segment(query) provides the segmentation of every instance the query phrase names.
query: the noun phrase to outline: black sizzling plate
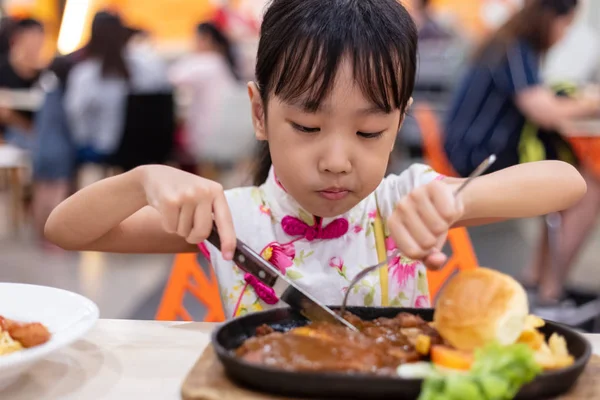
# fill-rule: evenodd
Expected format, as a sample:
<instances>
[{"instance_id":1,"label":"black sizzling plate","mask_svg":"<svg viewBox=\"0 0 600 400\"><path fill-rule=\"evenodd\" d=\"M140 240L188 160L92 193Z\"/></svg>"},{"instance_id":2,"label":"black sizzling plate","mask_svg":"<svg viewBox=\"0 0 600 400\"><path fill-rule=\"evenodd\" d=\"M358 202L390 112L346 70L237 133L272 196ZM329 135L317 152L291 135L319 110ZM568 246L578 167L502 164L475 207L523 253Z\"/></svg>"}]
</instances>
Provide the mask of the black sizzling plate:
<instances>
[{"instance_id":1,"label":"black sizzling plate","mask_svg":"<svg viewBox=\"0 0 600 400\"><path fill-rule=\"evenodd\" d=\"M298 326L306 325L307 321L297 313L287 308L282 308L252 314L226 322L213 333L212 340L213 346L229 377L241 384L257 390L291 397L306 397L356 399L392 398L396 400L413 399L418 397L422 380L375 376L360 374L328 373L306 373L292 372L250 364L236 357L232 352L248 338L255 335L256 328L264 324L272 326L275 330L285 331ZM538 399L551 398L567 392L574 384L584 369L592 353L591 345L582 335L561 324L549 322L540 330L548 337L555 332L564 336L567 342L569 351L576 359L574 365L561 370L544 373L522 389L516 399ZM374 307L349 307L350 312L366 320L384 317L392 318L402 311L418 315L427 321L431 321L433 317L433 309L382 308Z\"/></svg>"}]
</instances>

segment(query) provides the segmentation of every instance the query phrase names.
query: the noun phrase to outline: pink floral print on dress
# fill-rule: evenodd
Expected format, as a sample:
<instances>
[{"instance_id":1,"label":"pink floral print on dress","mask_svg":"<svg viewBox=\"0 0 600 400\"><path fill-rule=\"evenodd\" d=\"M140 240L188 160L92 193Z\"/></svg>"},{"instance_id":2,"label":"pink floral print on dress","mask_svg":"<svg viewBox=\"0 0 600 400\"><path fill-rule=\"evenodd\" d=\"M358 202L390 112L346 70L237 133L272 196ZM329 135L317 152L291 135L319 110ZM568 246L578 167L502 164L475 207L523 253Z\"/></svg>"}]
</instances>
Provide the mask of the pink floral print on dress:
<instances>
[{"instance_id":1,"label":"pink floral print on dress","mask_svg":"<svg viewBox=\"0 0 600 400\"><path fill-rule=\"evenodd\" d=\"M337 269L341 272L344 266L344 262L342 258L340 257L332 257L329 262L329 266Z\"/></svg>"},{"instance_id":2,"label":"pink floral print on dress","mask_svg":"<svg viewBox=\"0 0 600 400\"><path fill-rule=\"evenodd\" d=\"M419 262L411 260L400 255L396 255L391 259L388 265L388 270L391 277L397 282L400 287L405 287L409 280L415 280L417 269L419 266ZM387 253L389 257L393 251L398 248L392 238L387 238L385 241Z\"/></svg>"},{"instance_id":3,"label":"pink floral print on dress","mask_svg":"<svg viewBox=\"0 0 600 400\"><path fill-rule=\"evenodd\" d=\"M428 296L424 295L421 295L417 297L415 301L415 307L418 308L429 308L430 306L430 301Z\"/></svg>"},{"instance_id":4,"label":"pink floral print on dress","mask_svg":"<svg viewBox=\"0 0 600 400\"><path fill-rule=\"evenodd\" d=\"M344 264L344 260L340 257L332 257L329 261L329 265L331 268L335 268L338 272L343 278L347 279L346 272L346 268Z\"/></svg>"},{"instance_id":5,"label":"pink floral print on dress","mask_svg":"<svg viewBox=\"0 0 600 400\"><path fill-rule=\"evenodd\" d=\"M269 207L263 204L261 204L259 208L261 213L261 214L269 216L271 216L271 211Z\"/></svg>"},{"instance_id":6,"label":"pink floral print on dress","mask_svg":"<svg viewBox=\"0 0 600 400\"><path fill-rule=\"evenodd\" d=\"M293 261L295 257L295 248L293 243L281 244L275 242L268 245L261 253L261 257L268 261L275 266L284 274L289 267L293 266Z\"/></svg>"}]
</instances>

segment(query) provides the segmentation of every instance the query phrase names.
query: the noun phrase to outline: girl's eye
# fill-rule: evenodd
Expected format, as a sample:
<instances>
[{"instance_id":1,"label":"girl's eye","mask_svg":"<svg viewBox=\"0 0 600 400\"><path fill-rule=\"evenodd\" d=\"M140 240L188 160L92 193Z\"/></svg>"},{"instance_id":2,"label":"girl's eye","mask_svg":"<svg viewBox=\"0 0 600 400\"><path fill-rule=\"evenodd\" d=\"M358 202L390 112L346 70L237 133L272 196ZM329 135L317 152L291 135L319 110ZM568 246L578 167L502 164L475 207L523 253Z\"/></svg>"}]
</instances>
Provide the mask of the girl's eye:
<instances>
[{"instance_id":1,"label":"girl's eye","mask_svg":"<svg viewBox=\"0 0 600 400\"><path fill-rule=\"evenodd\" d=\"M320 128L315 128L303 126L295 123L291 122L291 124L294 129L304 133L312 133L319 132L320 130Z\"/></svg>"},{"instance_id":2,"label":"girl's eye","mask_svg":"<svg viewBox=\"0 0 600 400\"><path fill-rule=\"evenodd\" d=\"M360 132L361 131L357 132L358 137L359 136L366 139L374 139L380 137L383 133L383 131L379 132L372 133Z\"/></svg>"}]
</instances>

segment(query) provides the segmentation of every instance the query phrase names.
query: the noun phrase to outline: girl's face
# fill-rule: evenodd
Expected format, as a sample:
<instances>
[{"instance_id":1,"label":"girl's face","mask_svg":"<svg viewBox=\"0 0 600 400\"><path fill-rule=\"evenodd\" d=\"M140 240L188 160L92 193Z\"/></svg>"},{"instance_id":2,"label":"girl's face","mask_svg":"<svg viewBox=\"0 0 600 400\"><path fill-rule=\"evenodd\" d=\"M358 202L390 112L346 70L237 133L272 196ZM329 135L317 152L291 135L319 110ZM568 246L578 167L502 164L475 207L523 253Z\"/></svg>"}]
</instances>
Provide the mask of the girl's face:
<instances>
[{"instance_id":1,"label":"girl's face","mask_svg":"<svg viewBox=\"0 0 600 400\"><path fill-rule=\"evenodd\" d=\"M271 96L268 104L266 121L263 105L258 90L254 84L250 84L249 90L252 103L252 112L256 135L259 140L268 140L272 159L277 178L288 193L308 212L321 217L334 217L347 212L376 189L383 179L401 121L401 113L398 109L387 114L367 100L354 82L352 66L347 60L341 64L332 90L317 112L307 112L301 98L295 104L284 102L276 96Z\"/></svg>"}]
</instances>

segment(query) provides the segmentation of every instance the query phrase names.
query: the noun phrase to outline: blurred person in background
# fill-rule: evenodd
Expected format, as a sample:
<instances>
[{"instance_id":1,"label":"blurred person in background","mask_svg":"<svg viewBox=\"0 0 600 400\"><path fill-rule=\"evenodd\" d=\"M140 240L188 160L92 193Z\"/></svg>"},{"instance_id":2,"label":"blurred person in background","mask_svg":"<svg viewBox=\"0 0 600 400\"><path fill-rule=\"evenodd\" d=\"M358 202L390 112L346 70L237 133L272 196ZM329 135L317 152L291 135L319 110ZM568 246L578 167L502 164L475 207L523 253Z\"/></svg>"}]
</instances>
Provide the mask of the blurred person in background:
<instances>
[{"instance_id":1,"label":"blurred person in background","mask_svg":"<svg viewBox=\"0 0 600 400\"><path fill-rule=\"evenodd\" d=\"M431 0L413 0L412 2L411 15L418 29L419 40L434 38L446 39L452 36L450 32L436 21L431 10Z\"/></svg>"},{"instance_id":2,"label":"blurred person in background","mask_svg":"<svg viewBox=\"0 0 600 400\"><path fill-rule=\"evenodd\" d=\"M2 17L0 20L0 63L4 63L8 57L10 46L10 38L11 34L16 22L16 20L11 17Z\"/></svg>"},{"instance_id":3,"label":"blurred person in background","mask_svg":"<svg viewBox=\"0 0 600 400\"><path fill-rule=\"evenodd\" d=\"M185 120L185 135L183 142L187 152L194 158L199 166L198 173L204 176L209 175L215 178L215 166L213 162L218 155L219 150L216 146L210 145L218 141L232 148L231 143L224 143L219 135L226 134L220 130L221 114L234 108L224 104L236 90L243 94L244 101L247 103L246 89L242 84L232 46L226 35L215 24L208 22L197 26L193 53L177 61L171 68L169 74L171 82L190 97ZM252 129L247 134L251 136Z\"/></svg>"},{"instance_id":4,"label":"blurred person in background","mask_svg":"<svg viewBox=\"0 0 600 400\"><path fill-rule=\"evenodd\" d=\"M131 51L128 45L133 33L124 26L118 16L107 12L99 12L94 17L90 39L85 48L85 58L73 68L68 77L65 99L65 107L67 116L77 150L79 163L105 164L117 150L123 133L128 95L132 93L151 93L170 90L165 66L152 58L145 57L143 52Z\"/></svg>"},{"instance_id":5,"label":"blurred person in background","mask_svg":"<svg viewBox=\"0 0 600 400\"><path fill-rule=\"evenodd\" d=\"M8 55L4 60L0 60L0 89L26 92L32 90L38 81L42 69L41 60L41 54L44 43L44 29L41 23L34 19L22 19L14 22L13 26L8 28ZM11 106L9 96L8 103L0 105L0 129L3 133L6 142L27 149L31 149L33 145L33 138L32 129L34 114L32 110L19 109L20 105Z\"/></svg>"},{"instance_id":6,"label":"blurred person in background","mask_svg":"<svg viewBox=\"0 0 600 400\"><path fill-rule=\"evenodd\" d=\"M550 84L562 84L576 86L576 87L588 85L596 81L596 74L600 69L600 37L594 28L587 20L588 15L584 12L586 8L582 6L573 24L565 36L561 41L551 48L544 60L543 71L543 77L544 81Z\"/></svg>"},{"instance_id":7,"label":"blurred person in background","mask_svg":"<svg viewBox=\"0 0 600 400\"><path fill-rule=\"evenodd\" d=\"M425 101L433 105L441 103L445 104L447 97L455 85L470 44L455 30L449 26L445 26L437 20L429 0L412 0L410 10L418 30L418 67L414 92L415 106L419 107L419 102ZM413 159L422 157L423 149L423 143L420 128L414 117L409 113L401 128L398 141L391 159L390 172L401 170L406 158L403 153L408 149L408 157Z\"/></svg>"},{"instance_id":8,"label":"blurred person in background","mask_svg":"<svg viewBox=\"0 0 600 400\"><path fill-rule=\"evenodd\" d=\"M32 208L35 233L39 235L45 248L52 249L56 248L43 239L43 231L45 223L50 213L57 205L71 194L76 170L76 150L69 127L64 106L64 95L69 74L72 69L85 55L85 47L67 55L55 58L41 80L45 95L42 105L35 118L36 143L33 152L33 203Z\"/></svg>"},{"instance_id":9,"label":"blurred person in background","mask_svg":"<svg viewBox=\"0 0 600 400\"><path fill-rule=\"evenodd\" d=\"M576 163L576 159L567 141L558 133L565 122L571 119L600 113L600 98L583 96L576 98L560 97L542 84L540 77L540 62L552 46L561 40L574 19L578 0L530 0L477 51L465 76L456 92L445 126L445 150L456 172L463 176L470 174L480 162L493 153L499 157L491 169L498 170L523 162L539 159L556 159ZM560 236L559 260L550 260L547 232L543 234L535 260L525 275L523 284L538 288L537 298L540 305L560 305L564 290L563 284L575 257L592 228L600 209L600 183L586 170L581 172L586 179L589 192L577 206L564 212ZM558 274L549 271L551 263L556 261L561 270Z\"/></svg>"},{"instance_id":10,"label":"blurred person in background","mask_svg":"<svg viewBox=\"0 0 600 400\"><path fill-rule=\"evenodd\" d=\"M129 37L126 48L126 52L130 57L133 56L139 58L143 58L151 65L155 68L166 69L166 66L157 51L151 34L147 31L143 29L128 27L127 29Z\"/></svg>"},{"instance_id":11,"label":"blurred person in background","mask_svg":"<svg viewBox=\"0 0 600 400\"><path fill-rule=\"evenodd\" d=\"M455 31L449 27L443 25L436 19L432 9L430 0L414 0L411 14L417 26L419 43L418 56L419 67L415 87L415 92L430 92L437 93L450 91L454 85L456 77L463 62L466 49L466 41Z\"/></svg>"},{"instance_id":12,"label":"blurred person in background","mask_svg":"<svg viewBox=\"0 0 600 400\"><path fill-rule=\"evenodd\" d=\"M130 36L128 43L128 48L145 48L152 47L151 44L152 38L151 34L147 31L143 29L139 28L130 27L128 28Z\"/></svg>"}]
</instances>

